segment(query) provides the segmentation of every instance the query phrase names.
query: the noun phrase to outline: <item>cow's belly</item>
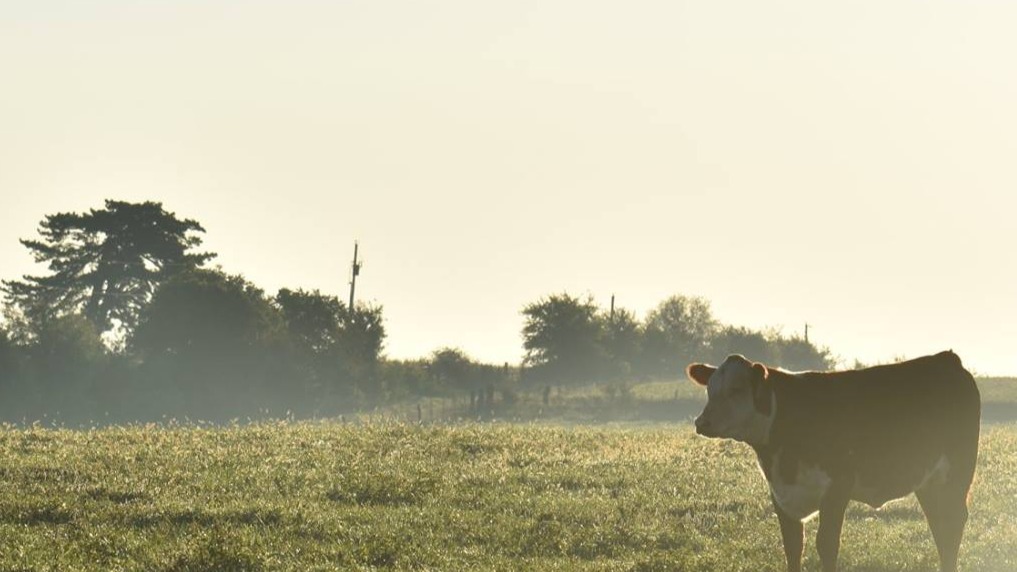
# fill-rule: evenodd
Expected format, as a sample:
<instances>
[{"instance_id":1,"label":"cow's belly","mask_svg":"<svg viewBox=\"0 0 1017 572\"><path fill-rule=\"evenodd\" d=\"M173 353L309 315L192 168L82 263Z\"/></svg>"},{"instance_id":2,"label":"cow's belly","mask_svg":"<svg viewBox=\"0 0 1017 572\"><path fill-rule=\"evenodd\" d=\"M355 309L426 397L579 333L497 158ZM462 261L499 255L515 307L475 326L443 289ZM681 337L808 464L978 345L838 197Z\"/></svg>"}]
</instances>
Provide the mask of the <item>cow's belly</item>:
<instances>
[{"instance_id":1,"label":"cow's belly","mask_svg":"<svg viewBox=\"0 0 1017 572\"><path fill-rule=\"evenodd\" d=\"M817 466L799 463L793 482L787 482L781 479L778 467L779 459L775 463L772 473L773 477L769 481L771 492L776 503L784 513L794 518L805 520L810 518L818 512L821 501L829 488L832 480L828 474Z\"/></svg>"},{"instance_id":2,"label":"cow's belly","mask_svg":"<svg viewBox=\"0 0 1017 572\"><path fill-rule=\"evenodd\" d=\"M899 499L917 490L930 485L941 484L945 481L950 468L950 464L946 456L941 456L934 464L912 474L910 478L894 475L895 478L867 478L863 475L857 476L851 495L852 500L863 502L875 508L879 508L888 502Z\"/></svg>"},{"instance_id":3,"label":"cow's belly","mask_svg":"<svg viewBox=\"0 0 1017 572\"><path fill-rule=\"evenodd\" d=\"M944 483L951 468L949 461L944 454L931 463L917 466L905 463L901 467L890 464L870 465L869 471L856 466L850 498L878 508L889 502L903 497L919 489ZM806 520L814 516L819 510L823 498L831 486L832 477L817 465L798 461L792 479L783 478L788 467L782 469L783 455L779 454L774 457L769 471L764 471L775 502L785 514L797 519Z\"/></svg>"}]
</instances>

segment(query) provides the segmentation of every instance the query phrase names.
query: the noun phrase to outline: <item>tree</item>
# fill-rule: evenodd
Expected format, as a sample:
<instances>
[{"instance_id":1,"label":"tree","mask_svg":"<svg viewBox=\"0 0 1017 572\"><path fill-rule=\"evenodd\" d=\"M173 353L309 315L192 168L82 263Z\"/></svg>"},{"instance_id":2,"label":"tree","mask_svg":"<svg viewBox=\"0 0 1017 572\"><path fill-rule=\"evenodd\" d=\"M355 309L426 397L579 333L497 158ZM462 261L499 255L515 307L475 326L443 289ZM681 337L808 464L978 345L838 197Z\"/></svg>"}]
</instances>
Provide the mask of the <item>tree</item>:
<instances>
[{"instance_id":1,"label":"tree","mask_svg":"<svg viewBox=\"0 0 1017 572\"><path fill-rule=\"evenodd\" d=\"M314 392L328 391L328 387L342 386L355 387L363 393L379 393L373 382L384 343L385 333L381 306L358 305L352 312L337 297L325 295L316 290L312 291L282 289L276 295L275 302L281 310L288 334L296 354L297 367L306 373Z\"/></svg>"},{"instance_id":2,"label":"tree","mask_svg":"<svg viewBox=\"0 0 1017 572\"><path fill-rule=\"evenodd\" d=\"M275 295L274 302L280 310L288 337L290 351L288 357L297 381L303 381L304 392L320 405L324 404L339 393L335 391L346 381L339 363L337 348L339 333L339 314L345 311L337 297L324 295L317 291L309 292L301 289L293 290L283 288Z\"/></svg>"},{"instance_id":3,"label":"tree","mask_svg":"<svg viewBox=\"0 0 1017 572\"><path fill-rule=\"evenodd\" d=\"M381 356L386 335L382 312L383 308L379 305L360 304L351 310L346 309L344 304L340 317L339 323L340 327L338 344L345 356L365 365L372 365L377 363Z\"/></svg>"},{"instance_id":4,"label":"tree","mask_svg":"<svg viewBox=\"0 0 1017 572\"><path fill-rule=\"evenodd\" d=\"M161 355L206 355L227 358L283 339L282 319L279 313L265 297L263 291L238 275L228 275L220 270L197 269L179 274L160 287L152 301L142 314L140 322L131 341L132 346L143 359Z\"/></svg>"},{"instance_id":5,"label":"tree","mask_svg":"<svg viewBox=\"0 0 1017 572\"><path fill-rule=\"evenodd\" d=\"M334 296L323 295L317 290L310 292L301 289L293 290L283 288L277 294L274 300L281 310L287 328L291 338L298 348L310 355L321 356L334 352L341 336L341 317L346 311L345 305Z\"/></svg>"},{"instance_id":6,"label":"tree","mask_svg":"<svg viewBox=\"0 0 1017 572\"><path fill-rule=\"evenodd\" d=\"M88 418L95 398L95 381L106 364L108 357L98 331L90 320L79 314L69 314L48 320L39 326L33 343L25 349L27 356L25 371L27 383L22 384L30 418L38 418L43 415L54 416L59 412L66 419L77 417Z\"/></svg>"},{"instance_id":7,"label":"tree","mask_svg":"<svg viewBox=\"0 0 1017 572\"><path fill-rule=\"evenodd\" d=\"M635 366L641 360L643 330L634 313L622 308L616 308L613 315L602 316L604 327L603 345L607 357L610 361L617 376L624 377L631 374Z\"/></svg>"},{"instance_id":8,"label":"tree","mask_svg":"<svg viewBox=\"0 0 1017 572\"><path fill-rule=\"evenodd\" d=\"M467 389L472 390L478 387L477 366L462 349L445 347L434 351L427 364L427 370L435 384L438 388L460 390Z\"/></svg>"},{"instance_id":9,"label":"tree","mask_svg":"<svg viewBox=\"0 0 1017 572\"><path fill-rule=\"evenodd\" d=\"M119 325L126 334L133 329L143 306L149 301L157 286L175 273L202 265L215 255L191 252L202 243L197 233L205 232L199 223L191 219L180 220L156 202L133 203L107 200L103 209L92 209L86 213L61 213L46 216L40 225L41 240L20 240L38 262L47 264L51 273L45 276L24 276L22 280L3 281L2 289L9 304L18 306L29 320L37 323L53 317L81 313L101 332L107 332Z\"/></svg>"},{"instance_id":10,"label":"tree","mask_svg":"<svg viewBox=\"0 0 1017 572\"><path fill-rule=\"evenodd\" d=\"M141 314L139 324L129 342L129 347L141 361L145 379L160 386L155 391L176 390L171 397L183 401L176 404L192 414L221 418L248 412L272 402L282 405L282 399L302 398L301 392L293 392L290 364L286 359L286 333L280 311L267 299L261 290L240 276L226 274L219 270L196 269L180 273L161 285Z\"/></svg>"},{"instance_id":11,"label":"tree","mask_svg":"<svg viewBox=\"0 0 1017 572\"><path fill-rule=\"evenodd\" d=\"M382 309L381 305L370 305L361 304L349 309L343 305L339 317L339 334L337 345L345 371L363 393L376 395L385 388L380 387L376 378L377 369L383 348L386 334L383 321Z\"/></svg>"},{"instance_id":12,"label":"tree","mask_svg":"<svg viewBox=\"0 0 1017 572\"><path fill-rule=\"evenodd\" d=\"M761 332L742 327L729 326L724 328L713 337L711 348L711 360L715 363L720 363L730 354L741 354L749 359L792 370L829 370L836 364L828 349L817 347L798 336L784 337L778 329L771 328Z\"/></svg>"},{"instance_id":13,"label":"tree","mask_svg":"<svg viewBox=\"0 0 1017 572\"><path fill-rule=\"evenodd\" d=\"M0 389L8 399L11 397L7 391L11 385L17 378L20 372L20 349L12 339L4 326L0 323Z\"/></svg>"},{"instance_id":14,"label":"tree","mask_svg":"<svg viewBox=\"0 0 1017 572\"><path fill-rule=\"evenodd\" d=\"M47 322L40 330L37 338L31 349L32 361L45 365L46 369L55 373L54 377L58 380L76 376L74 371L79 371L89 364L100 362L105 358L105 350L95 326L81 315L66 315Z\"/></svg>"},{"instance_id":15,"label":"tree","mask_svg":"<svg viewBox=\"0 0 1017 572\"><path fill-rule=\"evenodd\" d=\"M384 326L381 306L360 305L351 310L336 297L324 295L317 291L310 292L299 290L281 289L275 298L290 333L296 343L307 351L316 354L321 354L338 351L345 357L361 364L376 363L380 357L386 335Z\"/></svg>"},{"instance_id":16,"label":"tree","mask_svg":"<svg viewBox=\"0 0 1017 572\"><path fill-rule=\"evenodd\" d=\"M775 348L775 353L778 357L775 361L782 367L797 371L808 370L822 371L832 369L836 361L827 348L819 348L803 338L796 336L788 338L781 336L775 336L771 342Z\"/></svg>"},{"instance_id":17,"label":"tree","mask_svg":"<svg viewBox=\"0 0 1017 572\"><path fill-rule=\"evenodd\" d=\"M649 374L678 375L691 360L700 359L707 353L711 339L719 329L719 324L712 314L709 302L704 298L675 295L662 302L647 315L645 322L645 334L644 349L648 360Z\"/></svg>"},{"instance_id":18,"label":"tree","mask_svg":"<svg viewBox=\"0 0 1017 572\"><path fill-rule=\"evenodd\" d=\"M275 302L280 309L289 335L301 359L309 365L315 385L344 382L351 383L365 393L376 393L378 388L371 386L384 344L385 332L381 306L357 305L352 311L336 297L313 291L282 289L276 295Z\"/></svg>"},{"instance_id":19,"label":"tree","mask_svg":"<svg viewBox=\"0 0 1017 572\"><path fill-rule=\"evenodd\" d=\"M524 306L522 313L526 319L522 332L525 352L524 363L533 368L547 381L575 381L594 378L601 374L605 357L602 342L604 326L598 310L591 297L580 299L563 292Z\"/></svg>"},{"instance_id":20,"label":"tree","mask_svg":"<svg viewBox=\"0 0 1017 572\"><path fill-rule=\"evenodd\" d=\"M773 343L773 337L760 332L743 327L727 326L720 330L713 338L709 360L713 363L722 363L730 354L740 354L751 360L766 363L772 365L779 365L774 361L778 353Z\"/></svg>"}]
</instances>

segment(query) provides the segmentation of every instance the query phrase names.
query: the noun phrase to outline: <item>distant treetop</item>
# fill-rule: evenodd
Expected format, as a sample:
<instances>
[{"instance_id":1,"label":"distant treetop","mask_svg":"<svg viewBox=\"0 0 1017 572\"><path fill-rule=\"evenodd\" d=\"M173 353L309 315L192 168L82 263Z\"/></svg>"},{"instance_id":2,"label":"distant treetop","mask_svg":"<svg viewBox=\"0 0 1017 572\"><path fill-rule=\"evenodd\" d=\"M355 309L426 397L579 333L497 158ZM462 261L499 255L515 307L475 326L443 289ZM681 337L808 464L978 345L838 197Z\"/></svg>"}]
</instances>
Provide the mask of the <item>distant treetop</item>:
<instances>
[{"instance_id":1,"label":"distant treetop","mask_svg":"<svg viewBox=\"0 0 1017 572\"><path fill-rule=\"evenodd\" d=\"M91 209L86 213L59 213L46 216L39 224L39 240L22 239L21 243L30 250L36 262L48 264L49 274L41 276L24 276L22 280L2 281L2 287L8 306L12 306L32 324L38 324L59 316L81 313L103 333L118 328L128 332L136 326L139 310L150 300L156 286L179 271L199 267L216 255L193 251L201 245L204 228L195 220L178 218L157 202L132 203L106 199L104 209Z\"/></svg>"}]
</instances>

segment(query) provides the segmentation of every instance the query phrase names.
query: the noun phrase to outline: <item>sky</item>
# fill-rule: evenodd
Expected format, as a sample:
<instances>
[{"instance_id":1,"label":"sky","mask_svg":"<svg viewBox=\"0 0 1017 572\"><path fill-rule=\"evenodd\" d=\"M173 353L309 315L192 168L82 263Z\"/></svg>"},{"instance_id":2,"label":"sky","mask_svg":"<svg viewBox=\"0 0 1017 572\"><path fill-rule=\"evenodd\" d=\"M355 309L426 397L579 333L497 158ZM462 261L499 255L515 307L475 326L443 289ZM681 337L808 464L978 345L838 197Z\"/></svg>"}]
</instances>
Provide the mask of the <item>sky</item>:
<instances>
[{"instance_id":1,"label":"sky","mask_svg":"<svg viewBox=\"0 0 1017 572\"><path fill-rule=\"evenodd\" d=\"M1017 375L1017 227L1014 223L1017 144L1017 4L1001 1L888 0L847 2L722 0L605 2L590 0L442 1L0 0L0 278L41 273L17 239L34 237L45 214L100 208L104 199L156 200L180 217L199 220L218 264L273 293L281 287L316 289L346 298L354 240L365 262L357 286L358 299L383 305L390 357L421 357L442 346L459 347L480 361L516 362L522 357L522 307L552 293L568 292L630 309L640 317L671 294L704 296L722 323L799 333L809 323L811 340L832 350L847 367L954 349L976 373Z\"/></svg>"}]
</instances>

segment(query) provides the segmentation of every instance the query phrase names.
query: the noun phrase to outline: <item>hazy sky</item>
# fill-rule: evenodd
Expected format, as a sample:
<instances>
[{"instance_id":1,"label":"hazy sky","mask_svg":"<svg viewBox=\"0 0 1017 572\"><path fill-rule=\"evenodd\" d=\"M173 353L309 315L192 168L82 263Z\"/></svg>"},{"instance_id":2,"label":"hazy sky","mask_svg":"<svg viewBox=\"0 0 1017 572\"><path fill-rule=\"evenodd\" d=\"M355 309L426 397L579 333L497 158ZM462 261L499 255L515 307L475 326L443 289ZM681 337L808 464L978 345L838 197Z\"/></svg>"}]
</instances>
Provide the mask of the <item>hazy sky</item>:
<instances>
[{"instance_id":1,"label":"hazy sky","mask_svg":"<svg viewBox=\"0 0 1017 572\"><path fill-rule=\"evenodd\" d=\"M100 207L104 198L162 201L167 209L206 225L206 244L226 271L240 273L272 293L282 286L315 288L345 296L354 239L367 260L358 284L359 297L384 305L390 356L415 357L450 344L486 361L519 360L522 305L554 292L589 293L606 306L612 293L639 316L674 292L705 296L724 323L799 331L808 320L812 338L846 360L877 361L953 348L977 372L1017 374L1017 197L1017 3L1001 1L668 1L601 2L585 0L444 1L0 0L0 277L40 271L16 239L33 236L44 214Z\"/></svg>"}]
</instances>

